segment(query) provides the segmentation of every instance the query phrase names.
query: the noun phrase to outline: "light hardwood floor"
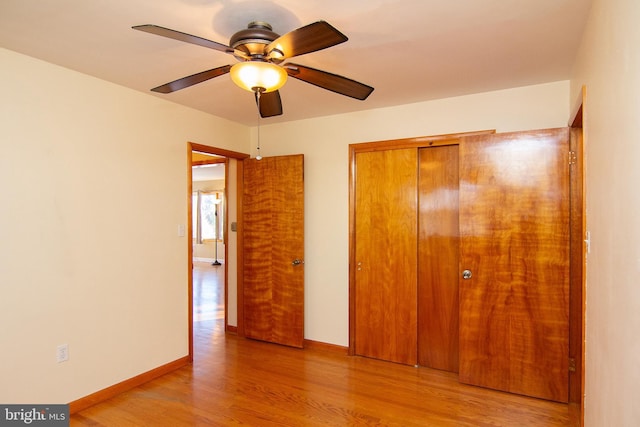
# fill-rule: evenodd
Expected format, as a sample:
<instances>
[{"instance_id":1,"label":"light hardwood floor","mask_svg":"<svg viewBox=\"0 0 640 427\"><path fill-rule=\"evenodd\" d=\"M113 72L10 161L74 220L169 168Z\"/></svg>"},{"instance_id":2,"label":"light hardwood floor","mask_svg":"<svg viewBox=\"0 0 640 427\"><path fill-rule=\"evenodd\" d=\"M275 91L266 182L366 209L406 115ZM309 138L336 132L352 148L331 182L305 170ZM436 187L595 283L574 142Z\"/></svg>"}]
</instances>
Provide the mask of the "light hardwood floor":
<instances>
[{"instance_id":1,"label":"light hardwood floor","mask_svg":"<svg viewBox=\"0 0 640 427\"><path fill-rule=\"evenodd\" d=\"M241 338L224 333L223 317L217 315L221 302L207 301L208 309L202 308L200 315L204 320L194 322L195 357L194 363L71 416L71 426L219 426L232 425L265 426L560 426L574 425L566 405L459 384L456 375L440 371L401 365L366 358L345 356L338 353L310 349L300 350ZM201 273L208 277L202 282L217 283L215 267L199 264L194 272L195 315L197 320L197 305L204 306L206 298L198 300L197 278ZM220 290L201 289L199 294L223 299Z\"/></svg>"}]
</instances>

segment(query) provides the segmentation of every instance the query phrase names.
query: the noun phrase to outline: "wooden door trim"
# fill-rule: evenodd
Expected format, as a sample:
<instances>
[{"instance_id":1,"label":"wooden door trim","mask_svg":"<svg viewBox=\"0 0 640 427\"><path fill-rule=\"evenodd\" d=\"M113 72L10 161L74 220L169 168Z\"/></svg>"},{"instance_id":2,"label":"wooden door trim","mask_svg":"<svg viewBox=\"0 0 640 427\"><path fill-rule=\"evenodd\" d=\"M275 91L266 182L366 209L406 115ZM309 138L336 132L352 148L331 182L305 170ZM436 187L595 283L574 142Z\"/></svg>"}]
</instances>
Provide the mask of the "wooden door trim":
<instances>
[{"instance_id":1,"label":"wooden door trim","mask_svg":"<svg viewBox=\"0 0 640 427\"><path fill-rule=\"evenodd\" d=\"M197 151L220 156L225 157L231 158L239 160L243 160L250 157L249 154L210 146L192 142L188 142L191 151Z\"/></svg>"},{"instance_id":2,"label":"wooden door trim","mask_svg":"<svg viewBox=\"0 0 640 427\"><path fill-rule=\"evenodd\" d=\"M373 151L381 151L394 149L413 148L424 148L433 146L450 145L457 145L460 138L470 136L489 134L497 133L495 129L493 130L487 130L429 136L414 137L408 138L387 140L357 143L349 145L350 149L356 152Z\"/></svg>"},{"instance_id":3,"label":"wooden door trim","mask_svg":"<svg viewBox=\"0 0 640 427\"><path fill-rule=\"evenodd\" d=\"M357 143L349 145L349 298L349 342L348 351L349 355L355 355L355 342L356 338L355 329L355 261L355 220L356 216L355 201L356 177L356 154L363 152L374 151L379 151L409 148L424 148L448 145L458 145L461 138L468 136L491 134L497 133L495 129L493 130L488 130L407 138Z\"/></svg>"},{"instance_id":4,"label":"wooden door trim","mask_svg":"<svg viewBox=\"0 0 640 427\"><path fill-rule=\"evenodd\" d=\"M586 221L586 180L584 155L585 151L586 137L584 130L584 110L586 103L586 88L584 85L573 109L569 125L571 129L571 151L575 152L570 181L571 191L571 208L570 212L571 234L570 263L571 267L570 286L570 332L569 353L571 358L575 360L575 371L569 373L569 403L576 406L571 409L579 412L576 417L579 421L580 426L584 425L585 368L586 364L585 355L586 281L586 246L585 242L587 226Z\"/></svg>"},{"instance_id":5,"label":"wooden door trim","mask_svg":"<svg viewBox=\"0 0 640 427\"><path fill-rule=\"evenodd\" d=\"M238 186L241 187L242 167L242 160L250 157L249 154L238 152L191 142L187 142L187 225L187 229L186 233L187 247L188 297L188 356L189 362L193 362L194 351L193 332L193 252L192 236L193 234L192 213L192 167L194 163L192 160L192 152L195 151L226 157L226 164L228 167L228 159L230 158L238 160L237 175ZM237 261L239 267L241 264L242 248L242 237L241 215L238 218L237 239L238 247ZM225 262L224 266L225 270L225 281L224 285L225 289L225 329L227 325L228 287L228 264ZM238 314L238 334L241 330L241 300L238 296L238 306L237 310ZM238 295L241 295L242 282L241 269L238 269L238 278L237 283L238 291ZM242 194L239 188L237 197L238 211L242 205ZM225 167L225 182L228 182L229 176L229 168ZM228 260L228 245L225 245L225 250L224 259ZM227 198L227 187L225 184L225 198ZM228 218L228 212L225 212L225 218Z\"/></svg>"}]
</instances>

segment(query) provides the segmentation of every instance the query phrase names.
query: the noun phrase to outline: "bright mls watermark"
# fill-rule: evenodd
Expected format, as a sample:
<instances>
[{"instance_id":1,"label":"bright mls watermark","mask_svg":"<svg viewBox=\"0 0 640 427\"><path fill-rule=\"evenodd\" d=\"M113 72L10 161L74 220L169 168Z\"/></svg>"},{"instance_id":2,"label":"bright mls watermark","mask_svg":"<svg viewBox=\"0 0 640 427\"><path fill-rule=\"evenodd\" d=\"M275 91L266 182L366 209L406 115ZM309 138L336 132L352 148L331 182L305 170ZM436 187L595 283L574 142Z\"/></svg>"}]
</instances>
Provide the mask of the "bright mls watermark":
<instances>
[{"instance_id":1,"label":"bright mls watermark","mask_svg":"<svg viewBox=\"0 0 640 427\"><path fill-rule=\"evenodd\" d=\"M69 426L69 405L53 405L18 405L14 404L10 405L4 405L0 404L0 427L9 426L23 426L28 425L32 426L61 427L65 427Z\"/></svg>"}]
</instances>

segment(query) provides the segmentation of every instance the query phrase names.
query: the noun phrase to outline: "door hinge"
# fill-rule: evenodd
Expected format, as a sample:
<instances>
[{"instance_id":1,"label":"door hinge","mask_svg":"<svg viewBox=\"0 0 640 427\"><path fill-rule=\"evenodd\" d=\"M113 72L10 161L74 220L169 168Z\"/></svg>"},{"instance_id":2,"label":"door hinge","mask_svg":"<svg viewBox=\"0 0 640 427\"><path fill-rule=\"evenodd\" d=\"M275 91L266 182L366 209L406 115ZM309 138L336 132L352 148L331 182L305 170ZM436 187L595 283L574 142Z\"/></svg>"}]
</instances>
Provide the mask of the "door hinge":
<instances>
[{"instance_id":1,"label":"door hinge","mask_svg":"<svg viewBox=\"0 0 640 427\"><path fill-rule=\"evenodd\" d=\"M574 358L569 358L569 362L568 367L569 372L576 372L577 367L576 364L576 359Z\"/></svg>"},{"instance_id":2,"label":"door hinge","mask_svg":"<svg viewBox=\"0 0 640 427\"><path fill-rule=\"evenodd\" d=\"M569 151L569 165L575 165L577 161L577 155L576 151Z\"/></svg>"}]
</instances>

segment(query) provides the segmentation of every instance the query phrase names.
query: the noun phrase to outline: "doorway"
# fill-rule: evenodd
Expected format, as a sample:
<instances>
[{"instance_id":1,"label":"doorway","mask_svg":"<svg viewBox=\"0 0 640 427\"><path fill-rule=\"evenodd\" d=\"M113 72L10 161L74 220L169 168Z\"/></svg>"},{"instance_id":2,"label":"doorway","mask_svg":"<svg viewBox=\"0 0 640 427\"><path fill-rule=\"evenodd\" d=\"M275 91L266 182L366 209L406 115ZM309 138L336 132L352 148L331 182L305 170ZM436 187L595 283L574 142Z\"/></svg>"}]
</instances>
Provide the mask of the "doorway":
<instances>
[{"instance_id":1,"label":"doorway","mask_svg":"<svg viewBox=\"0 0 640 427\"><path fill-rule=\"evenodd\" d=\"M242 169L242 160L248 158L248 154L236 152L195 143L187 142L188 188L187 196L188 224L187 230L188 288L188 316L189 360L193 362L194 348L194 315L203 314L204 317L221 316L218 311L224 311L221 329L237 333L239 316L238 312L242 306L237 297L238 269L238 249L241 245L240 231L234 225L238 217L237 178ZM215 213L213 223L222 226L214 229L213 241L210 247L210 253L204 252L197 256L197 265L194 265L194 247L193 243L195 226L193 205L194 179L193 165L199 166L200 162L224 164L224 191L213 191L213 201L218 194L217 212L219 221L215 221ZM212 306L204 309L205 313L198 313L194 296L194 276L205 288L201 290L203 298L198 298L198 304L216 304L215 310ZM200 159L194 160L194 153L200 153L206 156L204 160Z\"/></svg>"},{"instance_id":2,"label":"doorway","mask_svg":"<svg viewBox=\"0 0 640 427\"><path fill-rule=\"evenodd\" d=\"M193 320L196 337L210 338L214 331L225 331L225 306L226 297L225 288L226 277L225 270L226 212L226 171L227 158L196 151L192 151L192 196L191 200L193 233L191 237L193 250Z\"/></svg>"}]
</instances>

